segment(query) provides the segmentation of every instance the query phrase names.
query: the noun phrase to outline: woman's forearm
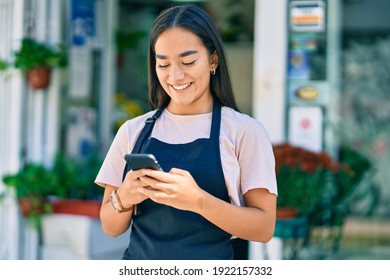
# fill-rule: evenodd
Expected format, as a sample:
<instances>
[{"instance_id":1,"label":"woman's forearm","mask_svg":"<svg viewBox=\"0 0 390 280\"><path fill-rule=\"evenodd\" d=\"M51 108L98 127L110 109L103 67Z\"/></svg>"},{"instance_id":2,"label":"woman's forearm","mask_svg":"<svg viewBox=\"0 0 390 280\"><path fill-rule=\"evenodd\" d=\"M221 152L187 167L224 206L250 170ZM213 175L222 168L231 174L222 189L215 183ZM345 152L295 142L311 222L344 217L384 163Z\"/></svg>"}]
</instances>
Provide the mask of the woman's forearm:
<instances>
[{"instance_id":1,"label":"woman's forearm","mask_svg":"<svg viewBox=\"0 0 390 280\"><path fill-rule=\"evenodd\" d=\"M108 235L112 237L118 236L126 232L130 225L133 210L127 212L117 213L112 207L110 200L110 196L112 191L116 189L114 187L107 186L105 190L104 196L100 212L100 218L102 226L103 231Z\"/></svg>"},{"instance_id":2,"label":"woman's forearm","mask_svg":"<svg viewBox=\"0 0 390 280\"><path fill-rule=\"evenodd\" d=\"M198 213L217 226L234 236L237 237L248 240L262 242L268 242L273 236L275 226L276 208L276 196L267 192L269 191L259 189L259 191L255 190L250 194L247 200L247 206L245 207L236 206L224 201L210 195L205 196ZM252 203L255 197L260 197L259 202Z\"/></svg>"}]
</instances>

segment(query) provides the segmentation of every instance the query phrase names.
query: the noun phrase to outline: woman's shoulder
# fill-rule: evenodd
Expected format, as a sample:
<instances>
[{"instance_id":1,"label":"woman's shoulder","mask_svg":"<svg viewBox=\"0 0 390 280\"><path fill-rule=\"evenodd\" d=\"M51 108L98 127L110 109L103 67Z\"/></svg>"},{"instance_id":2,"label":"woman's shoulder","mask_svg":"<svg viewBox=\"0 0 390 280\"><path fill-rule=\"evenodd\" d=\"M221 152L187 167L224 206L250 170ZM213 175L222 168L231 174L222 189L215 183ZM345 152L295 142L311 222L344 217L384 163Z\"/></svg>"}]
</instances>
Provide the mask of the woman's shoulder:
<instances>
[{"instance_id":1,"label":"woman's shoulder","mask_svg":"<svg viewBox=\"0 0 390 280\"><path fill-rule=\"evenodd\" d=\"M246 129L249 127L257 126L263 129L263 126L260 121L252 117L247 114L239 112L231 108L227 107L222 107L222 122L230 126L235 127L238 129Z\"/></svg>"},{"instance_id":2,"label":"woman's shoulder","mask_svg":"<svg viewBox=\"0 0 390 280\"><path fill-rule=\"evenodd\" d=\"M144 126L146 120L150 117L156 112L154 111L150 111L148 112L143 114L125 121L120 127L117 132L116 137L123 139L131 139L134 135L138 135Z\"/></svg>"},{"instance_id":3,"label":"woman's shoulder","mask_svg":"<svg viewBox=\"0 0 390 280\"><path fill-rule=\"evenodd\" d=\"M152 110L154 111L150 111L138 116L128 120L122 125L128 128L131 127L137 127L141 124L145 123L145 121L149 118L153 116L156 111L157 110Z\"/></svg>"},{"instance_id":4,"label":"woman's shoulder","mask_svg":"<svg viewBox=\"0 0 390 280\"><path fill-rule=\"evenodd\" d=\"M238 143L242 141L257 142L270 142L270 138L268 133L266 129L262 123L258 120L244 113L241 113L231 108L223 107L222 110L222 116L221 127L222 133L234 143Z\"/></svg>"}]
</instances>

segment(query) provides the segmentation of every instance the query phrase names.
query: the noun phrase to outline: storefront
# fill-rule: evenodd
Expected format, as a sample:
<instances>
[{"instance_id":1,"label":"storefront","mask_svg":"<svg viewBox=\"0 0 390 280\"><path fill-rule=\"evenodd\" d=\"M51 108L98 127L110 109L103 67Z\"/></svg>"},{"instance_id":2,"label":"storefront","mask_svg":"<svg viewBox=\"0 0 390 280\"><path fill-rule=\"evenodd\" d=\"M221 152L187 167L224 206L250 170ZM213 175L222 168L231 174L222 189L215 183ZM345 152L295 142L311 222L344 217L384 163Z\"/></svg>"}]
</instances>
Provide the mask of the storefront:
<instances>
[{"instance_id":1,"label":"storefront","mask_svg":"<svg viewBox=\"0 0 390 280\"><path fill-rule=\"evenodd\" d=\"M116 129L123 120L147 110L146 54L147 34L153 20L160 10L173 1L67 0L61 1L39 0L0 0L0 58L10 58L19 45L20 39L27 36L53 45L60 43L67 46L69 62L65 69L54 69L49 87L42 90L33 90L19 71L14 71L7 79L0 75L0 155L0 175L16 171L28 161L39 162L46 166L52 165L56 152L61 151L71 156L83 158L96 154L105 155ZM239 92L238 102L243 111L262 121L274 143L288 142L315 151L325 150L336 156L340 138L331 127L340 122L340 101L344 98L341 78L342 36L358 37L367 25L366 34L381 32L378 36L389 34L390 27L379 20L387 17L377 10L389 1L377 0L378 6L371 3L376 1L288 0L278 1L258 0L241 3L244 11L254 3L254 35L244 31L245 42L227 42L227 57L234 60L232 72L233 85ZM7 244L0 249L0 259L39 259L39 237L36 231L23 223L16 203L10 194L0 205L0 244ZM387 153L386 133L376 145ZM380 182L387 178L383 167L387 162L378 155L382 162ZM389 196L388 188L382 187L383 199ZM209 8L218 10L219 6L210 0ZM383 200L381 213L386 214L387 209ZM252 18L243 12L238 18ZM0 181L0 193L6 188Z\"/></svg>"}]
</instances>

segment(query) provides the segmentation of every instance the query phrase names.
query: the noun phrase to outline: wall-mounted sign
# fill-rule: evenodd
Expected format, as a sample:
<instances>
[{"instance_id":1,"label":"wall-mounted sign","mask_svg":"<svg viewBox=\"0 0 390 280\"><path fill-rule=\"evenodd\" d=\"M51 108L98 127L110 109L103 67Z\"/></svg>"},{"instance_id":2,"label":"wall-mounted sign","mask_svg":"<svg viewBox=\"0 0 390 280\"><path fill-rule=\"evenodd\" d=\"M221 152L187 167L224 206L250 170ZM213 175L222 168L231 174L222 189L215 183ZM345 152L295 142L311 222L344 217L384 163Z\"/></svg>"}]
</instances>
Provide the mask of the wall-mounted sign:
<instances>
[{"instance_id":1,"label":"wall-mounted sign","mask_svg":"<svg viewBox=\"0 0 390 280\"><path fill-rule=\"evenodd\" d=\"M85 45L96 35L95 32L96 19L95 18L95 0L73 0L69 3L71 3L71 43L74 45L81 46Z\"/></svg>"},{"instance_id":2,"label":"wall-mounted sign","mask_svg":"<svg viewBox=\"0 0 390 280\"><path fill-rule=\"evenodd\" d=\"M296 107L291 107L289 110L289 128L288 139L291 144L297 146L316 152L322 151L323 145L323 112L320 106L305 106L300 107Z\"/></svg>"},{"instance_id":3,"label":"wall-mounted sign","mask_svg":"<svg viewBox=\"0 0 390 280\"><path fill-rule=\"evenodd\" d=\"M308 31L315 32L324 31L325 27L325 5L323 1L291 1L290 4L290 26L293 31Z\"/></svg>"},{"instance_id":4,"label":"wall-mounted sign","mask_svg":"<svg viewBox=\"0 0 390 280\"><path fill-rule=\"evenodd\" d=\"M293 80L295 79L289 81L287 88L288 103L291 105L310 106L316 106L318 105L325 106L329 100L330 91L328 82L317 81Z\"/></svg>"},{"instance_id":5,"label":"wall-mounted sign","mask_svg":"<svg viewBox=\"0 0 390 280\"><path fill-rule=\"evenodd\" d=\"M300 87L296 90L295 94L297 97L298 98L304 100L314 100L320 97L320 93L319 89L313 86L302 86L304 87Z\"/></svg>"},{"instance_id":6,"label":"wall-mounted sign","mask_svg":"<svg viewBox=\"0 0 390 280\"><path fill-rule=\"evenodd\" d=\"M310 74L309 57L307 52L303 51L298 51L294 50L289 52L288 71L288 78L291 79L309 80L310 78Z\"/></svg>"}]
</instances>

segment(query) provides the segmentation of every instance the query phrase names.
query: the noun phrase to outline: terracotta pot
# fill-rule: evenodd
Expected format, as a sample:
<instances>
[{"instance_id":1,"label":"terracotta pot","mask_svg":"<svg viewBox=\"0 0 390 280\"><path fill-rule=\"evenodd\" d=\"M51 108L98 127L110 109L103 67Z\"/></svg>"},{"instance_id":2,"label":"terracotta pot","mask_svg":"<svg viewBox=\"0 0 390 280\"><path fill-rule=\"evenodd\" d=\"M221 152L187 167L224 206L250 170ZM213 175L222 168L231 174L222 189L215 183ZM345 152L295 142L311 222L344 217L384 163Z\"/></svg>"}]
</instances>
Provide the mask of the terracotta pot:
<instances>
[{"instance_id":1,"label":"terracotta pot","mask_svg":"<svg viewBox=\"0 0 390 280\"><path fill-rule=\"evenodd\" d=\"M99 218L100 213L101 201L89 200L67 199L61 199L52 202L53 208L53 213L62 214L67 214L82 215L91 217L95 218Z\"/></svg>"},{"instance_id":2,"label":"terracotta pot","mask_svg":"<svg viewBox=\"0 0 390 280\"><path fill-rule=\"evenodd\" d=\"M50 83L51 71L52 70L48 67L36 67L38 68L34 68L29 71L28 70L27 76L30 86L34 89L44 89L48 87Z\"/></svg>"},{"instance_id":3,"label":"terracotta pot","mask_svg":"<svg viewBox=\"0 0 390 280\"><path fill-rule=\"evenodd\" d=\"M30 213L34 212L39 213L43 213L44 207L44 200L41 198L37 198L33 197L35 198L21 198L18 200L19 206L24 217L27 217Z\"/></svg>"},{"instance_id":4,"label":"terracotta pot","mask_svg":"<svg viewBox=\"0 0 390 280\"><path fill-rule=\"evenodd\" d=\"M278 219L287 219L297 217L298 213L296 209L295 208L287 207L279 207L277 208L276 217Z\"/></svg>"}]
</instances>

